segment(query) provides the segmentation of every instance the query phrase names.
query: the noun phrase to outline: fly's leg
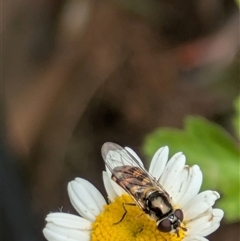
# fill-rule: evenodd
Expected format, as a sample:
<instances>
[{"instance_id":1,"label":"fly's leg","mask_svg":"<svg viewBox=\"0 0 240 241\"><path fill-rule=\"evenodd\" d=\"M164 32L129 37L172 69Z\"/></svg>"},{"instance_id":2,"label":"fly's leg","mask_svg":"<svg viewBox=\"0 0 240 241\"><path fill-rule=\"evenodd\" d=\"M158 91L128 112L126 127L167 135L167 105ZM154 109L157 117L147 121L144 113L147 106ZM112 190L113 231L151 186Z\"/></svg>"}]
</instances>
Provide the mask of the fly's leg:
<instances>
[{"instance_id":1,"label":"fly's leg","mask_svg":"<svg viewBox=\"0 0 240 241\"><path fill-rule=\"evenodd\" d=\"M126 209L125 205L133 206L137 206L136 205L135 203L122 203L123 209L124 209L124 213L122 217L118 222L114 223L114 225L118 224L123 220L127 213L127 209Z\"/></svg>"},{"instance_id":2,"label":"fly's leg","mask_svg":"<svg viewBox=\"0 0 240 241\"><path fill-rule=\"evenodd\" d=\"M138 214L135 218L136 220L140 217L146 213L141 212L143 213Z\"/></svg>"}]
</instances>

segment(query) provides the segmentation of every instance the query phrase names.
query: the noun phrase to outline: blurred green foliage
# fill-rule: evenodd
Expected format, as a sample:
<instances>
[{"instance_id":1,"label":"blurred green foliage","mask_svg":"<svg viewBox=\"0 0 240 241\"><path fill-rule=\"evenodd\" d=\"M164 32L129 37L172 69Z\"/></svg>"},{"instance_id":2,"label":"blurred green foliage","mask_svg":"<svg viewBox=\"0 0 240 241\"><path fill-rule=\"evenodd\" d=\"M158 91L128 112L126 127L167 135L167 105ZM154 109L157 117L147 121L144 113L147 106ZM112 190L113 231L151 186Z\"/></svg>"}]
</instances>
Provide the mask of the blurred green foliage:
<instances>
[{"instance_id":1,"label":"blurred green foliage","mask_svg":"<svg viewBox=\"0 0 240 241\"><path fill-rule=\"evenodd\" d=\"M233 119L233 125L235 129L235 132L238 138L240 139L240 96L235 100L234 105L235 111L235 115Z\"/></svg>"},{"instance_id":2,"label":"blurred green foliage","mask_svg":"<svg viewBox=\"0 0 240 241\"><path fill-rule=\"evenodd\" d=\"M147 136L143 148L144 152L150 159L159 147L167 145L170 149L170 156L177 152L182 152L187 156L187 165L199 165L203 173L203 181L202 190L216 190L220 193L221 197L216 206L223 209L225 213L225 219L228 223L240 220L239 201L239 163L240 151L236 144L234 139L221 127L202 118L198 117L190 117L186 119L184 130L167 128L160 128Z\"/></svg>"},{"instance_id":3,"label":"blurred green foliage","mask_svg":"<svg viewBox=\"0 0 240 241\"><path fill-rule=\"evenodd\" d=\"M240 6L240 0L236 0L236 2L238 6L239 8Z\"/></svg>"}]
</instances>

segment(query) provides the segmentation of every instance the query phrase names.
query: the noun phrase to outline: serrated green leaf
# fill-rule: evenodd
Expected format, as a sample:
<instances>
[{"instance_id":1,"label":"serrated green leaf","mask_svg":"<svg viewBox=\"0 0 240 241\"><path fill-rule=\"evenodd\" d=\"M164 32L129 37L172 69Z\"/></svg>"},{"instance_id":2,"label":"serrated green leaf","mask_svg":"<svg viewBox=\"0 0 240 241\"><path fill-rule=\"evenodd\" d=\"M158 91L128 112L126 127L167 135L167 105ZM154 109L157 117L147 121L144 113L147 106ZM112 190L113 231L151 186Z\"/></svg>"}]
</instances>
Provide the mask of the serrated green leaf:
<instances>
[{"instance_id":1,"label":"serrated green leaf","mask_svg":"<svg viewBox=\"0 0 240 241\"><path fill-rule=\"evenodd\" d=\"M203 172L204 178L202 190L210 189L219 191L222 197L216 205L225 211L225 219L229 222L237 221L240 219L239 204L239 188L240 184L239 177L239 170L240 152L233 139L223 128L202 118L190 117L186 119L185 130L165 128L160 128L146 138L144 145L144 152L148 157L152 157L159 147L166 145L170 146L170 156L177 152L181 151L187 156L187 162L189 165L198 164Z\"/></svg>"}]
</instances>

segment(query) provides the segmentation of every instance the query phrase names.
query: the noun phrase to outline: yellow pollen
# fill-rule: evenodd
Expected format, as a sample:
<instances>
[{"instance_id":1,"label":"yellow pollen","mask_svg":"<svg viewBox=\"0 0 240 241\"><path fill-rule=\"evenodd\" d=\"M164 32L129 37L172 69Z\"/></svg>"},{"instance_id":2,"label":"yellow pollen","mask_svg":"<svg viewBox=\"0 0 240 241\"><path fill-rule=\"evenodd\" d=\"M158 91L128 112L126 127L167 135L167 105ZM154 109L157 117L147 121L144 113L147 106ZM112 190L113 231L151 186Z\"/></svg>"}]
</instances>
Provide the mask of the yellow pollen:
<instances>
[{"instance_id":1,"label":"yellow pollen","mask_svg":"<svg viewBox=\"0 0 240 241\"><path fill-rule=\"evenodd\" d=\"M185 233L181 228L179 231L179 238L176 233L163 233L157 230L155 221L150 219L138 206L133 206L125 204L127 212L123 220L119 222L123 216L124 212L123 203L135 203L129 195L122 195L121 197L117 197L113 202L108 205L104 205L104 210L97 216L95 221L92 225L91 241L180 241L185 237Z\"/></svg>"}]
</instances>

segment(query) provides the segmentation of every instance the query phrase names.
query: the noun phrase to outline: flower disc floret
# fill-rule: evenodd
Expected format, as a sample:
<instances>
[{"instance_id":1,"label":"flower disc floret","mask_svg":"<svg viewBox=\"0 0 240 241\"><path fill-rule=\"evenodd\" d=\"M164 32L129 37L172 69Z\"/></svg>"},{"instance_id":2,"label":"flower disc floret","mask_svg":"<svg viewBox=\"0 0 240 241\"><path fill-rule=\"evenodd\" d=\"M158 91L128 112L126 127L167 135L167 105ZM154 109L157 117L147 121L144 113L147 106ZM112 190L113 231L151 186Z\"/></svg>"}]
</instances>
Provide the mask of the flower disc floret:
<instances>
[{"instance_id":1,"label":"flower disc floret","mask_svg":"<svg viewBox=\"0 0 240 241\"><path fill-rule=\"evenodd\" d=\"M108 205L105 205L103 210L99 216L97 216L95 222L93 222L92 227L91 241L156 241L179 241L183 239L185 235L183 230L179 230L179 238L176 233L163 233L158 230L156 226L156 222L148 217L138 206L134 205L128 205L128 203L134 204L133 199L128 195L126 194L116 198L113 202ZM125 211L124 212L123 203L127 211L125 217L121 220Z\"/></svg>"}]
</instances>

